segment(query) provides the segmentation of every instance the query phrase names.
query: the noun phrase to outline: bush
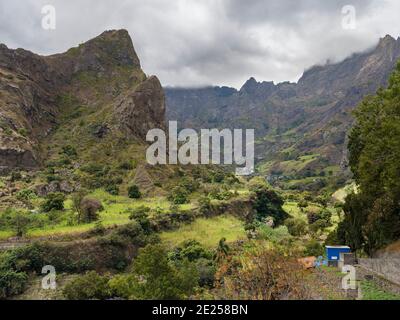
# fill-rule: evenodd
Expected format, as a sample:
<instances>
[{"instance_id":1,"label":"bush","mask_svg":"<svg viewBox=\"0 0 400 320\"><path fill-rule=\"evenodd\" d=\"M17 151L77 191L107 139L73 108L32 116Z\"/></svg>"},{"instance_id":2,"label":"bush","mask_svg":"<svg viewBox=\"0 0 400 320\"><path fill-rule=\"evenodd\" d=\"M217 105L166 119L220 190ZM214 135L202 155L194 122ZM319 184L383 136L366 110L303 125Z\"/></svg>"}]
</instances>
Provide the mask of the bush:
<instances>
[{"instance_id":1,"label":"bush","mask_svg":"<svg viewBox=\"0 0 400 320\"><path fill-rule=\"evenodd\" d=\"M48 194L45 201L42 205L41 207L43 212L49 212L53 210L63 210L64 208L64 204L65 198L64 194L60 193L52 193Z\"/></svg>"},{"instance_id":2,"label":"bush","mask_svg":"<svg viewBox=\"0 0 400 320\"><path fill-rule=\"evenodd\" d=\"M309 221L310 226L310 230L315 233L319 231L319 230L323 230L331 226L332 224L331 220L332 214L330 211L326 210L322 210L316 213L312 212L307 213L308 223Z\"/></svg>"},{"instance_id":3,"label":"bush","mask_svg":"<svg viewBox=\"0 0 400 320\"><path fill-rule=\"evenodd\" d=\"M8 271L4 271L0 270L0 299L5 299L11 296L20 294L24 291L28 278L27 274L23 272Z\"/></svg>"},{"instance_id":4,"label":"bush","mask_svg":"<svg viewBox=\"0 0 400 320\"><path fill-rule=\"evenodd\" d=\"M223 172L216 172L215 174L214 172L213 178L213 182L218 183L222 183L224 181L225 175Z\"/></svg>"},{"instance_id":5,"label":"bush","mask_svg":"<svg viewBox=\"0 0 400 320\"><path fill-rule=\"evenodd\" d=\"M167 252L163 246L159 245L149 245L144 248L140 249L138 257L134 260L133 265L132 274L116 278L110 281L110 287L122 298L151 300L182 299L189 297L193 292L198 283L198 274L195 266L185 261L177 266L171 265L168 260Z\"/></svg>"},{"instance_id":6,"label":"bush","mask_svg":"<svg viewBox=\"0 0 400 320\"><path fill-rule=\"evenodd\" d=\"M194 179L184 178L179 184L179 186L186 190L190 193L192 193L197 190L200 186L200 183Z\"/></svg>"},{"instance_id":7,"label":"bush","mask_svg":"<svg viewBox=\"0 0 400 320\"><path fill-rule=\"evenodd\" d=\"M204 286L213 287L214 285L215 280L216 268L212 260L201 258L195 262L196 267L199 275L199 284L200 286Z\"/></svg>"},{"instance_id":8,"label":"bush","mask_svg":"<svg viewBox=\"0 0 400 320\"><path fill-rule=\"evenodd\" d=\"M211 203L211 200L207 197L203 197L198 200L199 206L199 210L201 214L206 215L210 214L210 211L211 213L213 207Z\"/></svg>"},{"instance_id":9,"label":"bush","mask_svg":"<svg viewBox=\"0 0 400 320\"><path fill-rule=\"evenodd\" d=\"M21 201L29 201L37 197L33 190L28 189L24 189L22 190L21 190L17 193L16 198Z\"/></svg>"},{"instance_id":10,"label":"bush","mask_svg":"<svg viewBox=\"0 0 400 320\"><path fill-rule=\"evenodd\" d=\"M324 255L324 249L322 245L316 240L311 240L306 244L306 248L304 254L307 256L314 256L318 257Z\"/></svg>"},{"instance_id":11,"label":"bush","mask_svg":"<svg viewBox=\"0 0 400 320\"><path fill-rule=\"evenodd\" d=\"M286 226L282 226L275 229L264 224L262 224L258 227L257 232L257 238L265 240L268 240L274 243L280 244L281 243L287 241L291 239L291 236Z\"/></svg>"},{"instance_id":12,"label":"bush","mask_svg":"<svg viewBox=\"0 0 400 320\"><path fill-rule=\"evenodd\" d=\"M75 148L73 146L69 145L62 147L62 154L64 154L69 157L73 157L77 156L77 152Z\"/></svg>"},{"instance_id":13,"label":"bush","mask_svg":"<svg viewBox=\"0 0 400 320\"><path fill-rule=\"evenodd\" d=\"M133 169L133 165L129 162L122 162L119 166L118 168L122 170L131 170Z\"/></svg>"},{"instance_id":14,"label":"bush","mask_svg":"<svg viewBox=\"0 0 400 320\"><path fill-rule=\"evenodd\" d=\"M138 186L136 185L130 185L128 189L128 194L129 198L135 199L139 199L142 196Z\"/></svg>"},{"instance_id":15,"label":"bush","mask_svg":"<svg viewBox=\"0 0 400 320\"><path fill-rule=\"evenodd\" d=\"M19 211L17 211L15 215L13 217L11 222L12 224L11 226L14 231L16 236L19 237L23 237L27 232L31 221L29 217L23 213Z\"/></svg>"},{"instance_id":16,"label":"bush","mask_svg":"<svg viewBox=\"0 0 400 320\"><path fill-rule=\"evenodd\" d=\"M90 230L90 235L93 236L101 236L105 234L106 233L106 229L102 224L101 222L97 222L93 228L93 229Z\"/></svg>"},{"instance_id":17,"label":"bush","mask_svg":"<svg viewBox=\"0 0 400 320\"><path fill-rule=\"evenodd\" d=\"M153 231L151 225L150 221L148 217L148 213L150 212L150 208L144 206L140 206L140 207L133 209L129 209L130 214L129 218L138 222L146 234L149 234Z\"/></svg>"},{"instance_id":18,"label":"bush","mask_svg":"<svg viewBox=\"0 0 400 320\"><path fill-rule=\"evenodd\" d=\"M108 284L109 280L109 277L100 275L93 271L92 271L73 280L66 285L63 291L64 296L69 300L103 300L111 297L111 290Z\"/></svg>"},{"instance_id":19,"label":"bush","mask_svg":"<svg viewBox=\"0 0 400 320\"><path fill-rule=\"evenodd\" d=\"M184 260L186 259L192 262L202 258L207 259L212 259L212 253L205 249L198 241L194 240L187 240L184 242L172 252L171 253L170 255L173 260Z\"/></svg>"},{"instance_id":20,"label":"bush","mask_svg":"<svg viewBox=\"0 0 400 320\"><path fill-rule=\"evenodd\" d=\"M168 200L175 204L179 205L180 204L184 204L189 202L189 198L188 200L189 195L188 191L182 187L180 186L178 186L173 188L168 197Z\"/></svg>"},{"instance_id":21,"label":"bush","mask_svg":"<svg viewBox=\"0 0 400 320\"><path fill-rule=\"evenodd\" d=\"M6 230L10 229L14 231L15 236L20 237L24 236L28 230L32 225L33 219L33 215L28 212L26 212L9 208L0 214L0 229ZM40 225L40 223L37 224Z\"/></svg>"},{"instance_id":22,"label":"bush","mask_svg":"<svg viewBox=\"0 0 400 320\"><path fill-rule=\"evenodd\" d=\"M109 184L105 187L105 191L112 195L116 195L115 196L119 194L119 189L117 185L115 184Z\"/></svg>"},{"instance_id":23,"label":"bush","mask_svg":"<svg viewBox=\"0 0 400 320\"><path fill-rule=\"evenodd\" d=\"M241 255L242 259L232 259L228 265L224 264L219 268L218 273L222 289L216 292L221 294L223 299L242 300L305 300L309 297L309 293L304 283L302 268L294 258L284 256L279 252L260 247L259 250L245 252Z\"/></svg>"},{"instance_id":24,"label":"bush","mask_svg":"<svg viewBox=\"0 0 400 320\"><path fill-rule=\"evenodd\" d=\"M195 264L199 277L199 285L212 287L214 283L216 269L214 264L213 257L213 253L203 247L200 243L195 240L187 240L168 254L169 258L173 262L178 265L186 260Z\"/></svg>"},{"instance_id":25,"label":"bush","mask_svg":"<svg viewBox=\"0 0 400 320\"><path fill-rule=\"evenodd\" d=\"M285 220L285 226L287 227L290 234L297 237L305 235L307 232L307 223L301 219L291 218Z\"/></svg>"},{"instance_id":26,"label":"bush","mask_svg":"<svg viewBox=\"0 0 400 320\"><path fill-rule=\"evenodd\" d=\"M308 203L306 200L302 200L298 202L298 206L302 212L305 208L307 208L309 204Z\"/></svg>"},{"instance_id":27,"label":"bush","mask_svg":"<svg viewBox=\"0 0 400 320\"><path fill-rule=\"evenodd\" d=\"M11 174L11 181L13 182L18 181L22 179L22 176L20 172L18 171L13 171Z\"/></svg>"},{"instance_id":28,"label":"bush","mask_svg":"<svg viewBox=\"0 0 400 320\"><path fill-rule=\"evenodd\" d=\"M117 237L122 238L123 242L127 243L127 241L132 244L139 246L143 246L147 243L148 239L143 229L140 224L136 221L131 222L131 223L124 225L119 228L114 232L113 231L112 237Z\"/></svg>"}]
</instances>

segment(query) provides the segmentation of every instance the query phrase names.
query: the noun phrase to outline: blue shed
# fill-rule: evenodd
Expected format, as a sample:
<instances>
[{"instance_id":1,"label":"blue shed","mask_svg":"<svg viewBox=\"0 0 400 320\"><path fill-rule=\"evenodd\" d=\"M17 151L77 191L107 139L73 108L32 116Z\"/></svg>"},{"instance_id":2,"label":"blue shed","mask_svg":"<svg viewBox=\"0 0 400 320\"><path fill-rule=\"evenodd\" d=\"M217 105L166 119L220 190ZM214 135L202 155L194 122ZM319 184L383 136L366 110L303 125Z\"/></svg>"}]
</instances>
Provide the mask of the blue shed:
<instances>
[{"instance_id":1,"label":"blue shed","mask_svg":"<svg viewBox=\"0 0 400 320\"><path fill-rule=\"evenodd\" d=\"M351 253L351 251L350 247L346 246L326 246L326 254L329 266L330 265L335 265L339 262L341 253Z\"/></svg>"}]
</instances>

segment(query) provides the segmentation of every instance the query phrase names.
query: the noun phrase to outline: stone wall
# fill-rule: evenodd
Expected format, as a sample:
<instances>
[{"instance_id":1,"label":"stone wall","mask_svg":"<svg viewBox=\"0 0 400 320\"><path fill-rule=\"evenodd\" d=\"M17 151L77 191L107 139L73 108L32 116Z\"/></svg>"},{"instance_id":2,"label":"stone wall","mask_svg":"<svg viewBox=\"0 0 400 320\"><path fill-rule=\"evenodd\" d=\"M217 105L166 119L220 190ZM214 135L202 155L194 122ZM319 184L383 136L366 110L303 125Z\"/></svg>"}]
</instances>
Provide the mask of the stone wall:
<instances>
[{"instance_id":1,"label":"stone wall","mask_svg":"<svg viewBox=\"0 0 400 320\"><path fill-rule=\"evenodd\" d=\"M359 258L359 265L366 269L376 273L389 280L399 285L400 285L400 258L390 258L368 259L363 259Z\"/></svg>"}]
</instances>

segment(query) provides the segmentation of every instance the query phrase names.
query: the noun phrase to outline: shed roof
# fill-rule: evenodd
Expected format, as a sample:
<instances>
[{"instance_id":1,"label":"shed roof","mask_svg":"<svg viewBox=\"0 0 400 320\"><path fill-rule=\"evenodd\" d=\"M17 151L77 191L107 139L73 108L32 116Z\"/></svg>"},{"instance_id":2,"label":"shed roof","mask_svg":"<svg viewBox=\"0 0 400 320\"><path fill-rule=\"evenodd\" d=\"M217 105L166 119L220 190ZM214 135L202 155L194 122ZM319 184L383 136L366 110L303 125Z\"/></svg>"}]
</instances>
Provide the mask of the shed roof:
<instances>
[{"instance_id":1,"label":"shed roof","mask_svg":"<svg viewBox=\"0 0 400 320\"><path fill-rule=\"evenodd\" d=\"M326 248L331 249L350 249L350 247L348 246L326 246Z\"/></svg>"}]
</instances>

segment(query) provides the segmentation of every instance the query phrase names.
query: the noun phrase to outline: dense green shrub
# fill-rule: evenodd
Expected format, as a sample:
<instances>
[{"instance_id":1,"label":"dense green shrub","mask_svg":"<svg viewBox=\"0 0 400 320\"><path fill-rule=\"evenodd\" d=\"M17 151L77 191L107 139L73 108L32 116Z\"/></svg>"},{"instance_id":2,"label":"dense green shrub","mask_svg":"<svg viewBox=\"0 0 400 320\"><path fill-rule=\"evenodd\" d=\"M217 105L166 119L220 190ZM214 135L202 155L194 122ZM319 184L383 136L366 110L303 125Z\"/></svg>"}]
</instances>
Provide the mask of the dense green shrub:
<instances>
[{"instance_id":1,"label":"dense green shrub","mask_svg":"<svg viewBox=\"0 0 400 320\"><path fill-rule=\"evenodd\" d=\"M324 254L324 247L316 240L310 240L310 241L306 243L306 246L304 254L307 256L317 256L315 257L323 256Z\"/></svg>"},{"instance_id":2,"label":"dense green shrub","mask_svg":"<svg viewBox=\"0 0 400 320\"><path fill-rule=\"evenodd\" d=\"M208 197L201 197L198 201L199 206L199 210L201 214L206 215L207 215L212 211L213 207L211 201Z\"/></svg>"},{"instance_id":3,"label":"dense green shrub","mask_svg":"<svg viewBox=\"0 0 400 320\"><path fill-rule=\"evenodd\" d=\"M179 186L188 191L188 193L192 193L197 190L200 186L200 183L196 180L189 178L185 177L180 181Z\"/></svg>"},{"instance_id":4,"label":"dense green shrub","mask_svg":"<svg viewBox=\"0 0 400 320\"><path fill-rule=\"evenodd\" d=\"M139 199L142 196L138 186L136 185L130 185L128 189L128 194L129 198L135 199Z\"/></svg>"},{"instance_id":5,"label":"dense green shrub","mask_svg":"<svg viewBox=\"0 0 400 320\"><path fill-rule=\"evenodd\" d=\"M216 267L213 261L209 259L201 258L195 262L196 268L198 272L199 278L199 285L202 286L212 287L214 286L216 270Z\"/></svg>"},{"instance_id":6,"label":"dense green shrub","mask_svg":"<svg viewBox=\"0 0 400 320\"><path fill-rule=\"evenodd\" d=\"M258 239L262 239L270 241L274 243L279 244L285 243L292 238L286 226L281 226L275 229L264 224L260 224L256 230Z\"/></svg>"},{"instance_id":7,"label":"dense green shrub","mask_svg":"<svg viewBox=\"0 0 400 320\"><path fill-rule=\"evenodd\" d=\"M119 189L117 185L115 184L109 184L105 187L105 191L112 195L118 195L119 193Z\"/></svg>"},{"instance_id":8,"label":"dense green shrub","mask_svg":"<svg viewBox=\"0 0 400 320\"><path fill-rule=\"evenodd\" d=\"M173 188L168 196L168 200L175 204L179 205L180 204L184 204L189 202L189 191L180 186L177 186Z\"/></svg>"},{"instance_id":9,"label":"dense green shrub","mask_svg":"<svg viewBox=\"0 0 400 320\"><path fill-rule=\"evenodd\" d=\"M186 240L186 241L169 253L170 258L175 261L180 260L184 260L186 259L192 262L202 258L207 259L212 259L213 254L202 246L198 241L194 240Z\"/></svg>"},{"instance_id":10,"label":"dense green shrub","mask_svg":"<svg viewBox=\"0 0 400 320\"><path fill-rule=\"evenodd\" d=\"M134 166L133 167L132 163L125 161L126 162L122 162L118 167L119 169L124 170L132 170Z\"/></svg>"},{"instance_id":11,"label":"dense green shrub","mask_svg":"<svg viewBox=\"0 0 400 320\"><path fill-rule=\"evenodd\" d=\"M16 198L21 201L29 201L36 198L36 195L34 191L29 189L22 189L17 193Z\"/></svg>"},{"instance_id":12,"label":"dense green shrub","mask_svg":"<svg viewBox=\"0 0 400 320\"><path fill-rule=\"evenodd\" d=\"M187 298L193 293L194 289L198 284L198 273L196 267L191 263L184 261L177 266L169 263L166 249L160 245L149 245L139 251L139 255L133 262L132 274L123 276L116 277L110 281L110 286L115 294L122 298L133 299L157 300L172 299L182 299Z\"/></svg>"},{"instance_id":13,"label":"dense green shrub","mask_svg":"<svg viewBox=\"0 0 400 320\"><path fill-rule=\"evenodd\" d=\"M151 223L148 217L150 210L150 208L143 206L142 206L132 209L127 210L130 214L129 218L138 222L146 234L150 234L153 230L151 224Z\"/></svg>"},{"instance_id":14,"label":"dense green shrub","mask_svg":"<svg viewBox=\"0 0 400 320\"><path fill-rule=\"evenodd\" d=\"M64 194L60 193L51 193L46 196L45 202L42 204L41 208L43 212L49 212L53 210L63 210L64 208L64 204L65 198Z\"/></svg>"},{"instance_id":15,"label":"dense green shrub","mask_svg":"<svg viewBox=\"0 0 400 320\"><path fill-rule=\"evenodd\" d=\"M304 220L296 218L290 218L285 220L285 226L287 227L290 234L297 237L305 235L307 232L307 224Z\"/></svg>"},{"instance_id":16,"label":"dense green shrub","mask_svg":"<svg viewBox=\"0 0 400 320\"><path fill-rule=\"evenodd\" d=\"M102 300L106 299L111 298L111 290L108 284L110 278L107 276L102 276L98 274L94 271L92 271L80 276L66 284L65 288L63 289L63 293L66 299L71 300Z\"/></svg>"},{"instance_id":17,"label":"dense green shrub","mask_svg":"<svg viewBox=\"0 0 400 320\"><path fill-rule=\"evenodd\" d=\"M327 228L331 226L332 226L331 217L332 217L332 213L328 210L322 210L318 212L308 212L307 215L308 222L310 226L310 230L315 233L321 230L322 231Z\"/></svg>"},{"instance_id":18,"label":"dense green shrub","mask_svg":"<svg viewBox=\"0 0 400 320\"><path fill-rule=\"evenodd\" d=\"M0 300L5 299L14 295L20 294L24 291L28 278L27 274L23 272L8 271L4 271L0 270Z\"/></svg>"},{"instance_id":19,"label":"dense green shrub","mask_svg":"<svg viewBox=\"0 0 400 320\"><path fill-rule=\"evenodd\" d=\"M15 236L20 237L24 236L27 232L29 228L33 227L35 221L37 226L41 226L41 220L39 217L37 218L32 214L26 211L16 210L9 208L0 214L0 229L9 230L13 230Z\"/></svg>"}]
</instances>

